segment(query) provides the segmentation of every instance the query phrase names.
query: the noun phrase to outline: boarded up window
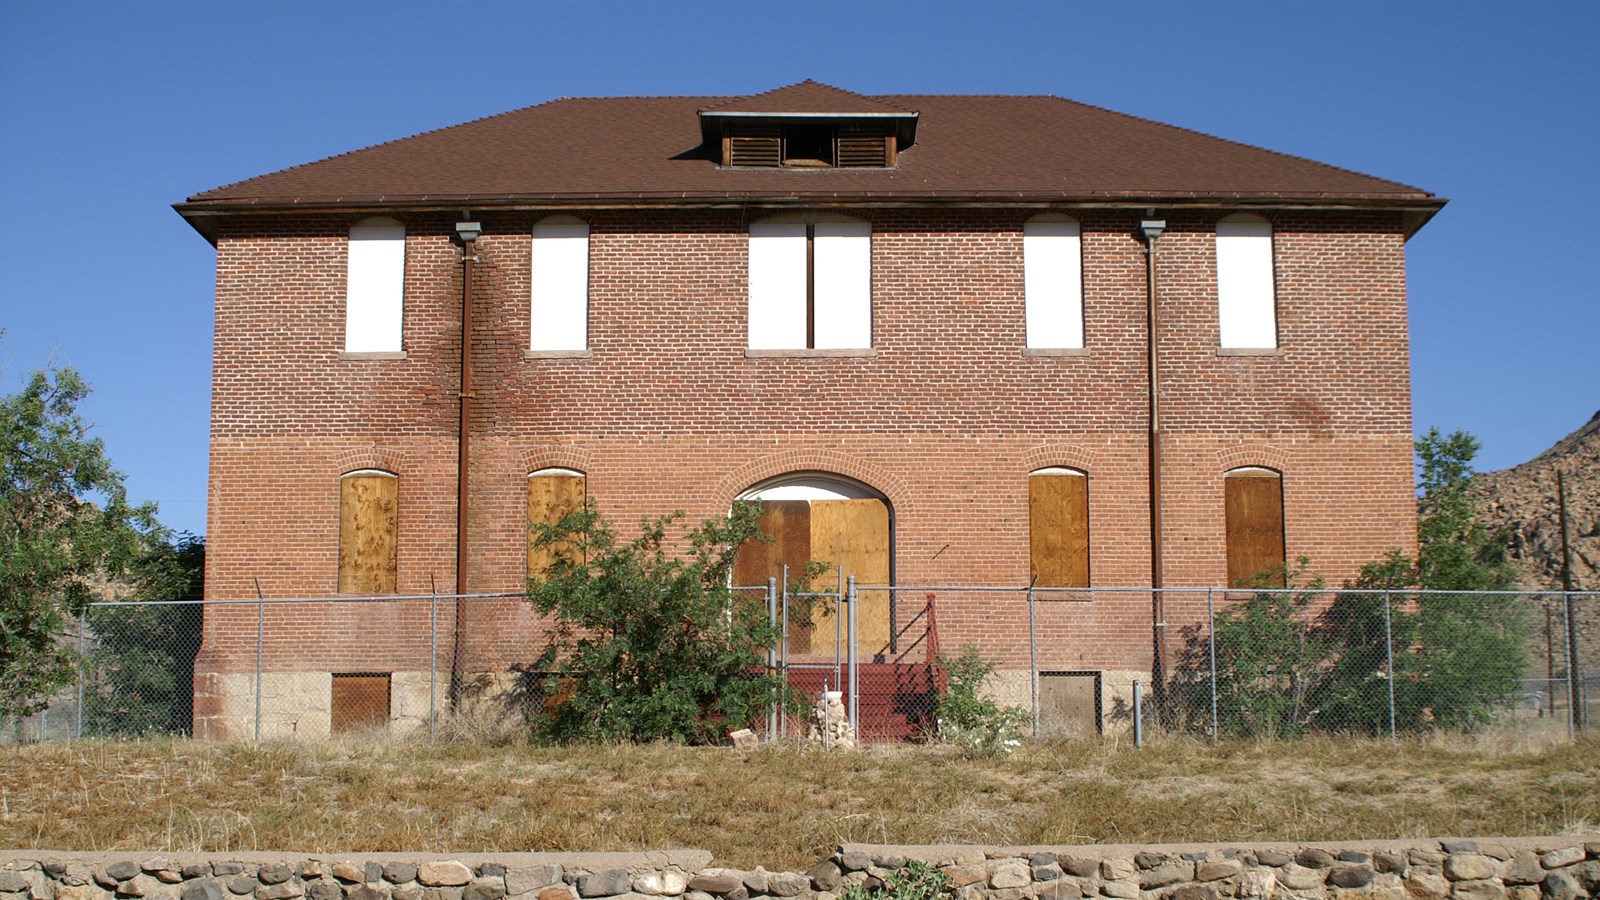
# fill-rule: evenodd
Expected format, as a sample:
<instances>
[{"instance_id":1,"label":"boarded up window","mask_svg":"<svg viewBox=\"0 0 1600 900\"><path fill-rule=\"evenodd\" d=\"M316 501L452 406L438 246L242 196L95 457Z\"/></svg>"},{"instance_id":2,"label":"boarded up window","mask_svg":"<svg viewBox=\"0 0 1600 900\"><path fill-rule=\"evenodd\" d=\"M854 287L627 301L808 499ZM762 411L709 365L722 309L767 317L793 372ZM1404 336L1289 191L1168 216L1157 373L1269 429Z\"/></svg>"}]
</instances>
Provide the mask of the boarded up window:
<instances>
[{"instance_id":1,"label":"boarded up window","mask_svg":"<svg viewBox=\"0 0 1600 900\"><path fill-rule=\"evenodd\" d=\"M1037 587L1089 587L1089 549L1088 478L1084 472L1063 468L1038 470L1029 477L1031 574Z\"/></svg>"},{"instance_id":2,"label":"boarded up window","mask_svg":"<svg viewBox=\"0 0 1600 900\"><path fill-rule=\"evenodd\" d=\"M1239 214L1222 219L1216 226L1216 256L1220 347L1225 348L1268 349L1277 347L1275 283L1272 226L1258 216Z\"/></svg>"},{"instance_id":3,"label":"boarded up window","mask_svg":"<svg viewBox=\"0 0 1600 900\"><path fill-rule=\"evenodd\" d=\"M385 673L332 674L331 731L340 732L387 726L390 718L390 674Z\"/></svg>"},{"instance_id":4,"label":"boarded up window","mask_svg":"<svg viewBox=\"0 0 1600 900\"><path fill-rule=\"evenodd\" d=\"M811 560L824 561L830 566L809 589L834 592L841 578L855 577L858 585L887 585L890 581L891 542L889 512L885 501L875 498L846 499L778 499L762 501L760 531L775 538L771 543L752 541L741 548L735 564L734 581L739 586L764 585L769 577L782 579L783 566L787 564L791 583L798 582ZM859 651L866 656L887 652L890 641L889 591L862 591L858 596ZM789 632L791 653L832 652L833 631L838 623L831 617L832 601L817 601L810 617L792 617ZM841 627L841 634L847 642L849 633Z\"/></svg>"},{"instance_id":5,"label":"boarded up window","mask_svg":"<svg viewBox=\"0 0 1600 900\"><path fill-rule=\"evenodd\" d=\"M1282 475L1270 469L1251 467L1229 471L1225 478L1225 518L1228 585L1233 588L1258 585L1284 586L1285 546Z\"/></svg>"},{"instance_id":6,"label":"boarded up window","mask_svg":"<svg viewBox=\"0 0 1600 900\"><path fill-rule=\"evenodd\" d=\"M538 223L532 230L531 247L531 304L530 349L534 351L579 351L587 349L589 254L590 231L588 224L569 216L553 216Z\"/></svg>"},{"instance_id":7,"label":"boarded up window","mask_svg":"<svg viewBox=\"0 0 1600 900\"><path fill-rule=\"evenodd\" d=\"M581 473L566 469L545 469L531 474L528 479L528 520L530 525L537 523L556 525L567 515L582 509L586 499L586 477ZM568 549L558 545L535 547L533 543L537 535L530 526L529 539L528 577L542 577L558 554Z\"/></svg>"},{"instance_id":8,"label":"boarded up window","mask_svg":"<svg viewBox=\"0 0 1600 900\"><path fill-rule=\"evenodd\" d=\"M1078 222L1064 216L1045 215L1030 220L1023 226L1026 346L1030 348L1059 349L1076 349L1084 347L1081 242Z\"/></svg>"},{"instance_id":9,"label":"boarded up window","mask_svg":"<svg viewBox=\"0 0 1600 900\"><path fill-rule=\"evenodd\" d=\"M868 222L842 218L816 222L766 221L751 224L749 233L748 346L752 349L864 349L872 346L871 265L871 228Z\"/></svg>"},{"instance_id":10,"label":"boarded up window","mask_svg":"<svg viewBox=\"0 0 1600 900\"><path fill-rule=\"evenodd\" d=\"M405 258L405 228L400 222L386 218L365 219L350 229L348 242L345 347L346 352L396 352L402 350L402 322Z\"/></svg>"},{"instance_id":11,"label":"boarded up window","mask_svg":"<svg viewBox=\"0 0 1600 900\"><path fill-rule=\"evenodd\" d=\"M341 481L340 528L338 591L342 593L367 594L393 593L396 589L398 518L397 495L398 478L391 473L372 470L364 470L345 475Z\"/></svg>"}]
</instances>

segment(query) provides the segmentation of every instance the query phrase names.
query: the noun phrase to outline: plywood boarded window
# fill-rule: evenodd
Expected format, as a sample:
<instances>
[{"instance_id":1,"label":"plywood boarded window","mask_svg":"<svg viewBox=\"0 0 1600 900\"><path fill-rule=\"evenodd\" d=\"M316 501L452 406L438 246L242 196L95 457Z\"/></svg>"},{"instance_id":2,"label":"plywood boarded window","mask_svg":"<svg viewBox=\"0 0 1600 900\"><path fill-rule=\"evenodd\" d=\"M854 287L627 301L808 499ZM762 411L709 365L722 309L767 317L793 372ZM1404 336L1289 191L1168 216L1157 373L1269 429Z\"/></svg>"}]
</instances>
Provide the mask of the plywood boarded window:
<instances>
[{"instance_id":1,"label":"plywood boarded window","mask_svg":"<svg viewBox=\"0 0 1600 900\"><path fill-rule=\"evenodd\" d=\"M406 236L404 226L400 222L387 218L368 218L350 228L348 236L345 339L345 351L354 353L397 352L402 350L402 331Z\"/></svg>"},{"instance_id":2,"label":"plywood boarded window","mask_svg":"<svg viewBox=\"0 0 1600 900\"><path fill-rule=\"evenodd\" d=\"M745 493L745 500L761 500L760 531L775 538L771 543L753 541L742 547L735 563L734 580L739 587L765 585L769 577L782 579L783 566L787 564L791 582L799 581L811 560L825 562L829 567L809 588L816 591L836 591L841 578L854 576L858 585L889 585L892 553L889 507L884 499L857 485L816 478L801 478ZM890 644L889 591L866 591L858 593L859 652L870 656L888 652ZM831 617L832 601L817 602L809 619L792 618L789 632L791 653L831 652L836 620ZM848 642L848 629L840 629L844 639Z\"/></svg>"},{"instance_id":3,"label":"plywood boarded window","mask_svg":"<svg viewBox=\"0 0 1600 900\"><path fill-rule=\"evenodd\" d=\"M392 473L376 470L361 470L344 475L341 482L338 592L373 595L396 592L398 516L397 494L398 478Z\"/></svg>"},{"instance_id":4,"label":"plywood boarded window","mask_svg":"<svg viewBox=\"0 0 1600 900\"><path fill-rule=\"evenodd\" d=\"M1216 225L1216 253L1220 347L1252 350L1277 348L1277 337L1273 229L1265 219L1250 214L1236 214L1223 219Z\"/></svg>"},{"instance_id":5,"label":"plywood boarded window","mask_svg":"<svg viewBox=\"0 0 1600 900\"><path fill-rule=\"evenodd\" d=\"M531 292L530 347L532 351L581 351L587 349L589 257L590 230L588 224L571 216L553 216L542 220L532 228L531 247Z\"/></svg>"},{"instance_id":6,"label":"plywood boarded window","mask_svg":"<svg viewBox=\"0 0 1600 900\"><path fill-rule=\"evenodd\" d=\"M1076 221L1063 215L1045 214L1025 222L1023 235L1024 257L1026 347L1036 349L1079 349L1084 347L1082 272L1080 227Z\"/></svg>"},{"instance_id":7,"label":"plywood boarded window","mask_svg":"<svg viewBox=\"0 0 1600 900\"><path fill-rule=\"evenodd\" d=\"M1089 587L1089 555L1088 478L1085 472L1070 468L1054 467L1036 471L1029 476L1029 507L1031 574L1035 586L1078 588Z\"/></svg>"},{"instance_id":8,"label":"plywood boarded window","mask_svg":"<svg viewBox=\"0 0 1600 900\"><path fill-rule=\"evenodd\" d=\"M337 673L332 675L331 729L334 733L383 727L388 724L390 717L390 685L391 677L389 673Z\"/></svg>"},{"instance_id":9,"label":"plywood boarded window","mask_svg":"<svg viewBox=\"0 0 1600 900\"><path fill-rule=\"evenodd\" d=\"M560 553L571 551L571 546L549 545L535 548L534 543L537 533L532 526L536 524L557 525L566 515L583 509L586 499L586 479L583 473L563 468L548 468L531 473L528 478L528 518L529 526L528 577L542 577Z\"/></svg>"},{"instance_id":10,"label":"plywood boarded window","mask_svg":"<svg viewBox=\"0 0 1600 900\"><path fill-rule=\"evenodd\" d=\"M1268 586L1283 587L1286 561L1282 478L1280 473L1267 468L1247 467L1227 471L1225 478L1225 519L1228 587Z\"/></svg>"}]
</instances>

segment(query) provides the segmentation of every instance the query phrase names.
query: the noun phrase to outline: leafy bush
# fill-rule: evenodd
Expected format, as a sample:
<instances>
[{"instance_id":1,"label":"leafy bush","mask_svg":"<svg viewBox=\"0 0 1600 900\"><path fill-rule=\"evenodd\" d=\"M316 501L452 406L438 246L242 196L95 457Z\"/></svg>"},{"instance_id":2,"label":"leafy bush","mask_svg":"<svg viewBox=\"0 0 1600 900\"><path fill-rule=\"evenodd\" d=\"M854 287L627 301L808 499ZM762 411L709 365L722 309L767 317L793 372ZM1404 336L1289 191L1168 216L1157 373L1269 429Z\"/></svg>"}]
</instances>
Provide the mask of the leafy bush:
<instances>
[{"instance_id":1,"label":"leafy bush","mask_svg":"<svg viewBox=\"0 0 1600 900\"><path fill-rule=\"evenodd\" d=\"M839 892L839 900L940 900L954 895L948 876L926 862L919 860L910 860L904 868L886 876L881 887L868 888L864 885L852 883L843 886Z\"/></svg>"},{"instance_id":2,"label":"leafy bush","mask_svg":"<svg viewBox=\"0 0 1600 900\"><path fill-rule=\"evenodd\" d=\"M192 724L193 664L201 642L201 607L197 605L118 605L92 607L85 618L97 645L84 661L90 677L84 696L84 724L88 735L128 737L159 733L188 734ZM197 600L203 595L204 539L184 532L172 542L160 541L131 566L129 575L134 587L131 599L148 601Z\"/></svg>"},{"instance_id":3,"label":"leafy bush","mask_svg":"<svg viewBox=\"0 0 1600 900\"><path fill-rule=\"evenodd\" d=\"M758 536L759 505L737 503L727 519L709 519L682 536L683 557L668 554L669 532L683 517L681 513L642 522L639 536L624 544L591 504L554 525L536 524L535 547L549 548L555 557L544 577L531 579L528 596L537 611L555 618L550 642L537 666L557 676L545 680L553 712L539 723L541 737L557 741L594 740L720 742L728 730L751 725L771 703L787 699L786 684L761 668L775 635L763 599L730 591L730 574L739 546Z\"/></svg>"},{"instance_id":4,"label":"leafy bush","mask_svg":"<svg viewBox=\"0 0 1600 900\"><path fill-rule=\"evenodd\" d=\"M1313 726L1316 696L1320 691L1330 652L1308 612L1316 595L1308 592L1322 588L1322 581L1312 578L1301 587L1306 561L1301 559L1299 568L1285 575L1286 590L1259 589L1252 597L1220 611L1215 618L1216 685L1219 728L1226 735L1285 737L1301 735ZM1190 670L1209 668L1208 649L1202 642L1190 653ZM1195 682L1204 690L1209 690L1209 683ZM1201 692L1190 690L1192 698Z\"/></svg>"},{"instance_id":5,"label":"leafy bush","mask_svg":"<svg viewBox=\"0 0 1600 900\"><path fill-rule=\"evenodd\" d=\"M1469 484L1477 440L1462 432L1442 436L1435 428L1417 442L1420 471L1418 555L1414 560L1397 551L1364 567L1358 578L1330 600L1293 586L1303 578L1306 560L1288 577L1289 591L1264 590L1218 613L1215 620L1218 728L1222 733L1240 736L1289 736L1313 730L1386 734L1390 727L1390 685L1396 731L1481 728L1507 707L1528 667L1529 612L1515 595L1468 593L1504 589L1512 583L1502 538L1477 523ZM1207 649L1203 634L1193 636L1177 688L1198 710L1209 697ZM1414 588L1461 593L1412 593Z\"/></svg>"},{"instance_id":6,"label":"leafy bush","mask_svg":"<svg viewBox=\"0 0 1600 900\"><path fill-rule=\"evenodd\" d=\"M1027 711L1013 706L1001 707L993 700L980 697L978 693L985 679L995 671L995 665L982 659L975 646L967 645L955 659L942 655L934 662L947 673L947 690L938 699L935 717L938 740L977 755L995 755L1013 752L1020 745L1023 729L1030 721Z\"/></svg>"}]
</instances>

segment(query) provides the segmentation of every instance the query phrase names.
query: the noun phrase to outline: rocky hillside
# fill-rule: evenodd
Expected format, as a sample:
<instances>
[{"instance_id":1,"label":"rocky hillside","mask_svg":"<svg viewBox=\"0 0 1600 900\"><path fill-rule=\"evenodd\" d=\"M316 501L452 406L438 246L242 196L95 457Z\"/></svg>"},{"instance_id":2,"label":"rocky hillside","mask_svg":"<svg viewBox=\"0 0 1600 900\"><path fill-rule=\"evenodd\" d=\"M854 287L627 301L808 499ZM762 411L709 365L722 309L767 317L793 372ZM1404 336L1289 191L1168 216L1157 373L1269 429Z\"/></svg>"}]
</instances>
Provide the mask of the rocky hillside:
<instances>
[{"instance_id":1,"label":"rocky hillside","mask_svg":"<svg viewBox=\"0 0 1600 900\"><path fill-rule=\"evenodd\" d=\"M1557 469L1565 471L1574 588L1600 591L1600 412L1596 413L1586 424L1532 460L1512 468L1478 475L1474 486L1480 496L1479 513L1489 527L1507 529L1512 535L1511 552L1520 570L1524 588L1560 588L1562 580L1562 550L1557 501Z\"/></svg>"}]
</instances>

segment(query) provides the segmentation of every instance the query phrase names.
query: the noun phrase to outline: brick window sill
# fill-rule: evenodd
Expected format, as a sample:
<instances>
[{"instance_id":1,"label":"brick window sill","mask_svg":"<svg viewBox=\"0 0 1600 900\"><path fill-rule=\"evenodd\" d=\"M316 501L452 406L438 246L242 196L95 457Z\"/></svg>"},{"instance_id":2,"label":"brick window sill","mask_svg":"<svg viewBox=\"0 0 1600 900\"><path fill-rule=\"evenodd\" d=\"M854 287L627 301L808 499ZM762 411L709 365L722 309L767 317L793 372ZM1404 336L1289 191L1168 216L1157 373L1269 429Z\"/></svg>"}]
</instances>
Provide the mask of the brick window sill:
<instances>
[{"instance_id":1,"label":"brick window sill","mask_svg":"<svg viewBox=\"0 0 1600 900\"><path fill-rule=\"evenodd\" d=\"M1215 354L1220 357L1280 357L1284 356L1283 348L1219 348Z\"/></svg>"},{"instance_id":2,"label":"brick window sill","mask_svg":"<svg viewBox=\"0 0 1600 900\"><path fill-rule=\"evenodd\" d=\"M401 360L407 359L407 352L403 351L340 351L338 358L343 361Z\"/></svg>"},{"instance_id":3,"label":"brick window sill","mask_svg":"<svg viewBox=\"0 0 1600 900\"><path fill-rule=\"evenodd\" d=\"M875 358L876 350L872 348L842 348L840 349L746 349L745 354L746 358Z\"/></svg>"},{"instance_id":4,"label":"brick window sill","mask_svg":"<svg viewBox=\"0 0 1600 900\"><path fill-rule=\"evenodd\" d=\"M1022 357L1087 357L1091 355L1088 348L1030 348L1022 349Z\"/></svg>"},{"instance_id":5,"label":"brick window sill","mask_svg":"<svg viewBox=\"0 0 1600 900\"><path fill-rule=\"evenodd\" d=\"M547 359L592 359L592 351L585 349L583 350L526 350L523 354L524 360Z\"/></svg>"}]
</instances>

